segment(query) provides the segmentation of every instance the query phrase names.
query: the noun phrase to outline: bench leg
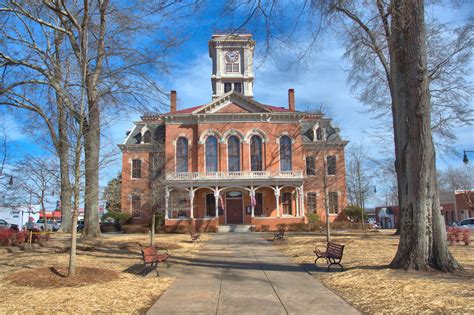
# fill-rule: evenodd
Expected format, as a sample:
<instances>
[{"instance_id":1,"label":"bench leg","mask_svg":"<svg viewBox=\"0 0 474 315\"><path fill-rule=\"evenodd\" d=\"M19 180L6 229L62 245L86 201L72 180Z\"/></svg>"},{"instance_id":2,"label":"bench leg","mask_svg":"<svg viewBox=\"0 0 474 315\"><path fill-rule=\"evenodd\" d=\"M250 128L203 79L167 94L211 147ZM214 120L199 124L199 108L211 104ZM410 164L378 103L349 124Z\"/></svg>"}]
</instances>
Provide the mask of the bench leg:
<instances>
[{"instance_id":1,"label":"bench leg","mask_svg":"<svg viewBox=\"0 0 474 315\"><path fill-rule=\"evenodd\" d=\"M329 260L330 262L329 266L327 268L328 273L329 271L331 266L334 265L338 265L341 269L341 273L344 270L342 265L340 263L341 260L340 260L336 262L336 260Z\"/></svg>"}]
</instances>

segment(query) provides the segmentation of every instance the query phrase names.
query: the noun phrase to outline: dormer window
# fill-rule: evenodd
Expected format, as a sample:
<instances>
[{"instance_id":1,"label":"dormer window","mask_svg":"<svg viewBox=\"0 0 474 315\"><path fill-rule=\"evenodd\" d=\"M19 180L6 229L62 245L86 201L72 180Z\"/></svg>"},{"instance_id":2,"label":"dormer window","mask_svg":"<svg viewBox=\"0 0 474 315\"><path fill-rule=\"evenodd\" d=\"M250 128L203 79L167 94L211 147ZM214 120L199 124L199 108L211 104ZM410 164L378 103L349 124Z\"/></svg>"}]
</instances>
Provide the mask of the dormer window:
<instances>
[{"instance_id":1,"label":"dormer window","mask_svg":"<svg viewBox=\"0 0 474 315\"><path fill-rule=\"evenodd\" d=\"M225 82L224 85L224 93L230 92L232 89L232 83L228 82Z\"/></svg>"},{"instance_id":2,"label":"dormer window","mask_svg":"<svg viewBox=\"0 0 474 315\"><path fill-rule=\"evenodd\" d=\"M242 93L242 86L240 82L236 82L235 84L234 82L234 90L240 93Z\"/></svg>"},{"instance_id":3,"label":"dormer window","mask_svg":"<svg viewBox=\"0 0 474 315\"><path fill-rule=\"evenodd\" d=\"M224 85L224 93L231 92L229 91L234 90L240 93L242 93L242 83L240 82L233 82L235 83L229 82L225 82Z\"/></svg>"}]
</instances>

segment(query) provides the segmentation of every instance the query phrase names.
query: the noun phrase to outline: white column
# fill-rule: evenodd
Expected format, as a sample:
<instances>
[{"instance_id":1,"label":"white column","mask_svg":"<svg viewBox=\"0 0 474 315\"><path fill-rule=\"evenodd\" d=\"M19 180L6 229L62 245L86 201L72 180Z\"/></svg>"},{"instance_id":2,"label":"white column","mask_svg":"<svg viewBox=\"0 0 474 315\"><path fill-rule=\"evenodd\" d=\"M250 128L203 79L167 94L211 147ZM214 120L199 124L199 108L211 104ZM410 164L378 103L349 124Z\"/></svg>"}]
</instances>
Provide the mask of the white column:
<instances>
[{"instance_id":1,"label":"white column","mask_svg":"<svg viewBox=\"0 0 474 315\"><path fill-rule=\"evenodd\" d=\"M300 207L300 216L304 217L305 213L304 200L304 190L302 185L300 188L300 202L301 200Z\"/></svg>"},{"instance_id":2,"label":"white column","mask_svg":"<svg viewBox=\"0 0 474 315\"><path fill-rule=\"evenodd\" d=\"M169 219L169 198L170 192L168 186L165 186L165 219Z\"/></svg>"},{"instance_id":3,"label":"white column","mask_svg":"<svg viewBox=\"0 0 474 315\"><path fill-rule=\"evenodd\" d=\"M299 208L300 201L300 197L299 188L295 188L295 198L296 210L295 217L299 217L300 215L300 206Z\"/></svg>"},{"instance_id":4,"label":"white column","mask_svg":"<svg viewBox=\"0 0 474 315\"><path fill-rule=\"evenodd\" d=\"M219 191L216 186L215 192L214 190L215 204L215 218L218 218L219 216L219 211L218 207L219 201Z\"/></svg>"},{"instance_id":5,"label":"white column","mask_svg":"<svg viewBox=\"0 0 474 315\"><path fill-rule=\"evenodd\" d=\"M252 202L253 199L256 203L255 196L255 192L253 187L252 185L250 190L251 204L251 217L253 218L255 217L254 212L255 207L254 202Z\"/></svg>"},{"instance_id":6,"label":"white column","mask_svg":"<svg viewBox=\"0 0 474 315\"><path fill-rule=\"evenodd\" d=\"M277 185L276 188L274 192L275 192L275 198L276 202L277 216L279 218L281 216L280 213L279 196L280 195L279 193L279 189Z\"/></svg>"},{"instance_id":7,"label":"white column","mask_svg":"<svg viewBox=\"0 0 474 315\"><path fill-rule=\"evenodd\" d=\"M194 219L193 207L194 191L192 187L191 187L189 191L190 207L190 218L193 219Z\"/></svg>"}]
</instances>

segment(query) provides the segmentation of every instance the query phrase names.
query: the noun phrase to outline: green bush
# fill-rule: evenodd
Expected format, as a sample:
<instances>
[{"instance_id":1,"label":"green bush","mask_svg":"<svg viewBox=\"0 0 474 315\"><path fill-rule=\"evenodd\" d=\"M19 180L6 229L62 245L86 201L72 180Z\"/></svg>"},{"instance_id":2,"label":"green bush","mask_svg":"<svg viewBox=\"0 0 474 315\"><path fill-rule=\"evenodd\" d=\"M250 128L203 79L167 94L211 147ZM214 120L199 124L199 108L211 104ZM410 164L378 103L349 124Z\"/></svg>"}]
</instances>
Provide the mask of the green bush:
<instances>
[{"instance_id":1,"label":"green bush","mask_svg":"<svg viewBox=\"0 0 474 315\"><path fill-rule=\"evenodd\" d=\"M309 224L313 225L319 222L321 222L321 219L319 215L315 213L311 213L307 214L307 217Z\"/></svg>"},{"instance_id":2,"label":"green bush","mask_svg":"<svg viewBox=\"0 0 474 315\"><path fill-rule=\"evenodd\" d=\"M102 221L106 221L110 218L111 219L113 219L116 224L122 225L126 222L131 218L131 215L127 213L118 212L112 211L105 213L102 216Z\"/></svg>"},{"instance_id":3,"label":"green bush","mask_svg":"<svg viewBox=\"0 0 474 315\"><path fill-rule=\"evenodd\" d=\"M355 206L349 206L344 209L343 210L344 213L348 220L352 222L361 222L364 218L365 220L364 211L361 207Z\"/></svg>"}]
</instances>

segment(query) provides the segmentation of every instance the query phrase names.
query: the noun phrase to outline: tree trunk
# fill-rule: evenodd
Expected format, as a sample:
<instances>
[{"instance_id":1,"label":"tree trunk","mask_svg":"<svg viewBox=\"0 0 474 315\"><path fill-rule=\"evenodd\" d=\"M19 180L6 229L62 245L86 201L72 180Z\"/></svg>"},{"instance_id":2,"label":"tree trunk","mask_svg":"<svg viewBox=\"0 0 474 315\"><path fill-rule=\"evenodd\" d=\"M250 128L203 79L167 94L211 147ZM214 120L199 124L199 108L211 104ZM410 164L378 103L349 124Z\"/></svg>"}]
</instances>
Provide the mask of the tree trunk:
<instances>
[{"instance_id":1,"label":"tree trunk","mask_svg":"<svg viewBox=\"0 0 474 315\"><path fill-rule=\"evenodd\" d=\"M61 191L60 195L61 207L61 214L62 220L60 230L62 232L71 232L71 186L69 172L69 151L70 147L67 132L67 121L65 112L63 106L58 106L59 117L58 118L59 151L60 171L60 181Z\"/></svg>"},{"instance_id":2,"label":"tree trunk","mask_svg":"<svg viewBox=\"0 0 474 315\"><path fill-rule=\"evenodd\" d=\"M431 267L444 271L452 271L460 267L448 251L445 229L441 214L436 178L435 151L432 139L430 124L430 99L427 69L426 37L424 21L424 6L422 0L392 0L392 34L390 40L390 61L392 105L396 158L397 177L399 190L401 236L397 253L390 266L394 268L425 270Z\"/></svg>"},{"instance_id":3,"label":"tree trunk","mask_svg":"<svg viewBox=\"0 0 474 315\"><path fill-rule=\"evenodd\" d=\"M82 236L86 238L93 238L100 235L98 208L99 200L99 166L100 144L100 115L96 99L88 97L89 110L88 115L88 123L85 128L84 139L85 165L85 213L84 228ZM92 93L88 88L88 94Z\"/></svg>"}]
</instances>

